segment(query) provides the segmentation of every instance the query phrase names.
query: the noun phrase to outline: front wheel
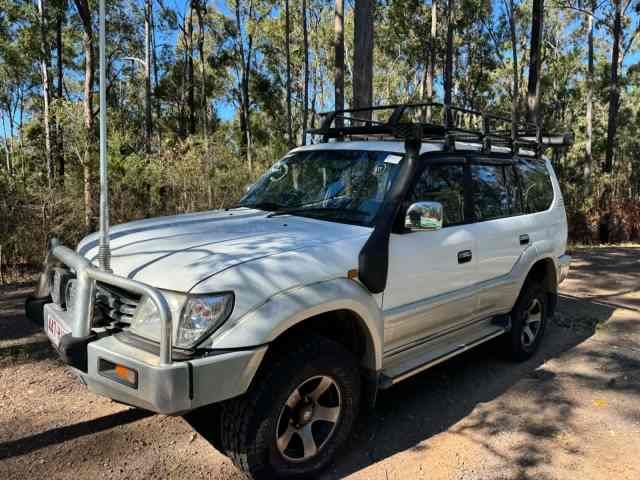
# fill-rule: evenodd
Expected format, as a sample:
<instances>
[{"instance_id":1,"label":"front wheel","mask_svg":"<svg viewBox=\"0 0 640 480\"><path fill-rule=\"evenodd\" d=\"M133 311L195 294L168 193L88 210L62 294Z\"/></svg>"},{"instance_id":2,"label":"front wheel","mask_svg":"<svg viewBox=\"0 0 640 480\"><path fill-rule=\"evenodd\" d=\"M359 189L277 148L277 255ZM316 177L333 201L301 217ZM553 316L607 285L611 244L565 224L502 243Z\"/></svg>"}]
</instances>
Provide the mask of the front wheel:
<instances>
[{"instance_id":1,"label":"front wheel","mask_svg":"<svg viewBox=\"0 0 640 480\"><path fill-rule=\"evenodd\" d=\"M238 467L252 479L275 478L307 478L315 475L328 464L350 435L357 413L360 396L360 383L357 363L353 355L336 343L322 337L314 336L273 354L259 372L250 391L242 397L222 404L221 421L221 442L224 451Z\"/></svg>"},{"instance_id":2,"label":"front wheel","mask_svg":"<svg viewBox=\"0 0 640 480\"><path fill-rule=\"evenodd\" d=\"M523 287L522 291L511 313L512 328L505 338L506 346L511 358L517 361L524 361L530 358L539 348L547 324L547 294L540 283L527 281Z\"/></svg>"}]
</instances>

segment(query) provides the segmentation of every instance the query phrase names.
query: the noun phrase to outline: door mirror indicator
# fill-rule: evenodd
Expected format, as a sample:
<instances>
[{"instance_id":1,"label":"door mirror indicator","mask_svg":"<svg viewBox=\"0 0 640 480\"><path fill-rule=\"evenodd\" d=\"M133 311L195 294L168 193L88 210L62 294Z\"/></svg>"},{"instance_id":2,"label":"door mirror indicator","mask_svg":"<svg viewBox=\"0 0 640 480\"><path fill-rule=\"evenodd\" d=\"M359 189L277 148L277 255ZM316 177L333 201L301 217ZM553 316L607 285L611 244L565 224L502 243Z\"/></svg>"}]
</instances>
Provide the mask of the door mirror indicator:
<instances>
[{"instance_id":1,"label":"door mirror indicator","mask_svg":"<svg viewBox=\"0 0 640 480\"><path fill-rule=\"evenodd\" d=\"M430 201L414 202L408 209L405 218L405 227L413 231L423 231L438 230L442 228L443 220L443 207L440 202Z\"/></svg>"}]
</instances>

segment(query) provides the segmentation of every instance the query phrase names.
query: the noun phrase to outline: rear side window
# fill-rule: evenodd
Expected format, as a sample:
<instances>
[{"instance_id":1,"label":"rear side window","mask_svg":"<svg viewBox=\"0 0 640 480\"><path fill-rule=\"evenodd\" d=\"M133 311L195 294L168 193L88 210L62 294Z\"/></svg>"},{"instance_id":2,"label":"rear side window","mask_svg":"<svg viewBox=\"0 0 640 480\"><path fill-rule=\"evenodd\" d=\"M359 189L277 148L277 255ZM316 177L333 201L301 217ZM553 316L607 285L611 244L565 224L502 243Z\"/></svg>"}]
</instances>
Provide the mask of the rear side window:
<instances>
[{"instance_id":1,"label":"rear side window","mask_svg":"<svg viewBox=\"0 0 640 480\"><path fill-rule=\"evenodd\" d=\"M554 195L553 188L548 170L543 162L525 159L520 159L516 166L521 185L521 193L524 213L533 213L547 210L551 205Z\"/></svg>"},{"instance_id":2,"label":"rear side window","mask_svg":"<svg viewBox=\"0 0 640 480\"><path fill-rule=\"evenodd\" d=\"M471 167L471 174L473 185L473 204L475 217L477 221L487 220L504 217L517 214L518 207L513 186L509 181L513 179L504 171L511 166L473 164Z\"/></svg>"},{"instance_id":3,"label":"rear side window","mask_svg":"<svg viewBox=\"0 0 640 480\"><path fill-rule=\"evenodd\" d=\"M447 226L459 224L464 222L464 167L460 164L436 164L428 167L419 178L412 192L409 196L410 203L421 201L435 201L440 202L443 206L443 226Z\"/></svg>"}]
</instances>

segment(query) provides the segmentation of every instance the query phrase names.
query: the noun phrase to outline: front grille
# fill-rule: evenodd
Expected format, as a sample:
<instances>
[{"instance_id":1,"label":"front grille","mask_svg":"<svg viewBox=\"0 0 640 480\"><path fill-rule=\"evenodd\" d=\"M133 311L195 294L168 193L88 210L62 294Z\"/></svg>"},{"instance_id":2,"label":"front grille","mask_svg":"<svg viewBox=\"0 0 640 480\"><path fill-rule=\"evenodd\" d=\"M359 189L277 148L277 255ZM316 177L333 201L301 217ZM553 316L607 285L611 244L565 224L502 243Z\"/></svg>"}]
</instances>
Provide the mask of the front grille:
<instances>
[{"instance_id":1,"label":"front grille","mask_svg":"<svg viewBox=\"0 0 640 480\"><path fill-rule=\"evenodd\" d=\"M135 313L141 298L141 296L114 286L108 285L101 283L97 283L96 304L97 309L101 312L103 316L111 320L124 323L130 323L132 318Z\"/></svg>"}]
</instances>

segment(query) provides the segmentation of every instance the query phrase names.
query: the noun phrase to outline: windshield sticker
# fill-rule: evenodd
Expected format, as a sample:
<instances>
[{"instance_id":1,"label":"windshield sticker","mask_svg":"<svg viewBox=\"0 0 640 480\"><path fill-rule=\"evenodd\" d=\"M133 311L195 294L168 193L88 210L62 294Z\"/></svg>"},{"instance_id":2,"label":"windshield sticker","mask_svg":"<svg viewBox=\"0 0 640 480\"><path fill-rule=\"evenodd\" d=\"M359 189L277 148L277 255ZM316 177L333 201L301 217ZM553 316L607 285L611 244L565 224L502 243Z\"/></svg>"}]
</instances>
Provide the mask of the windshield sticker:
<instances>
[{"instance_id":1,"label":"windshield sticker","mask_svg":"<svg viewBox=\"0 0 640 480\"><path fill-rule=\"evenodd\" d=\"M385 163L394 164L399 164L402 159L402 157L403 156L390 154L391 155L388 155L384 161Z\"/></svg>"}]
</instances>

